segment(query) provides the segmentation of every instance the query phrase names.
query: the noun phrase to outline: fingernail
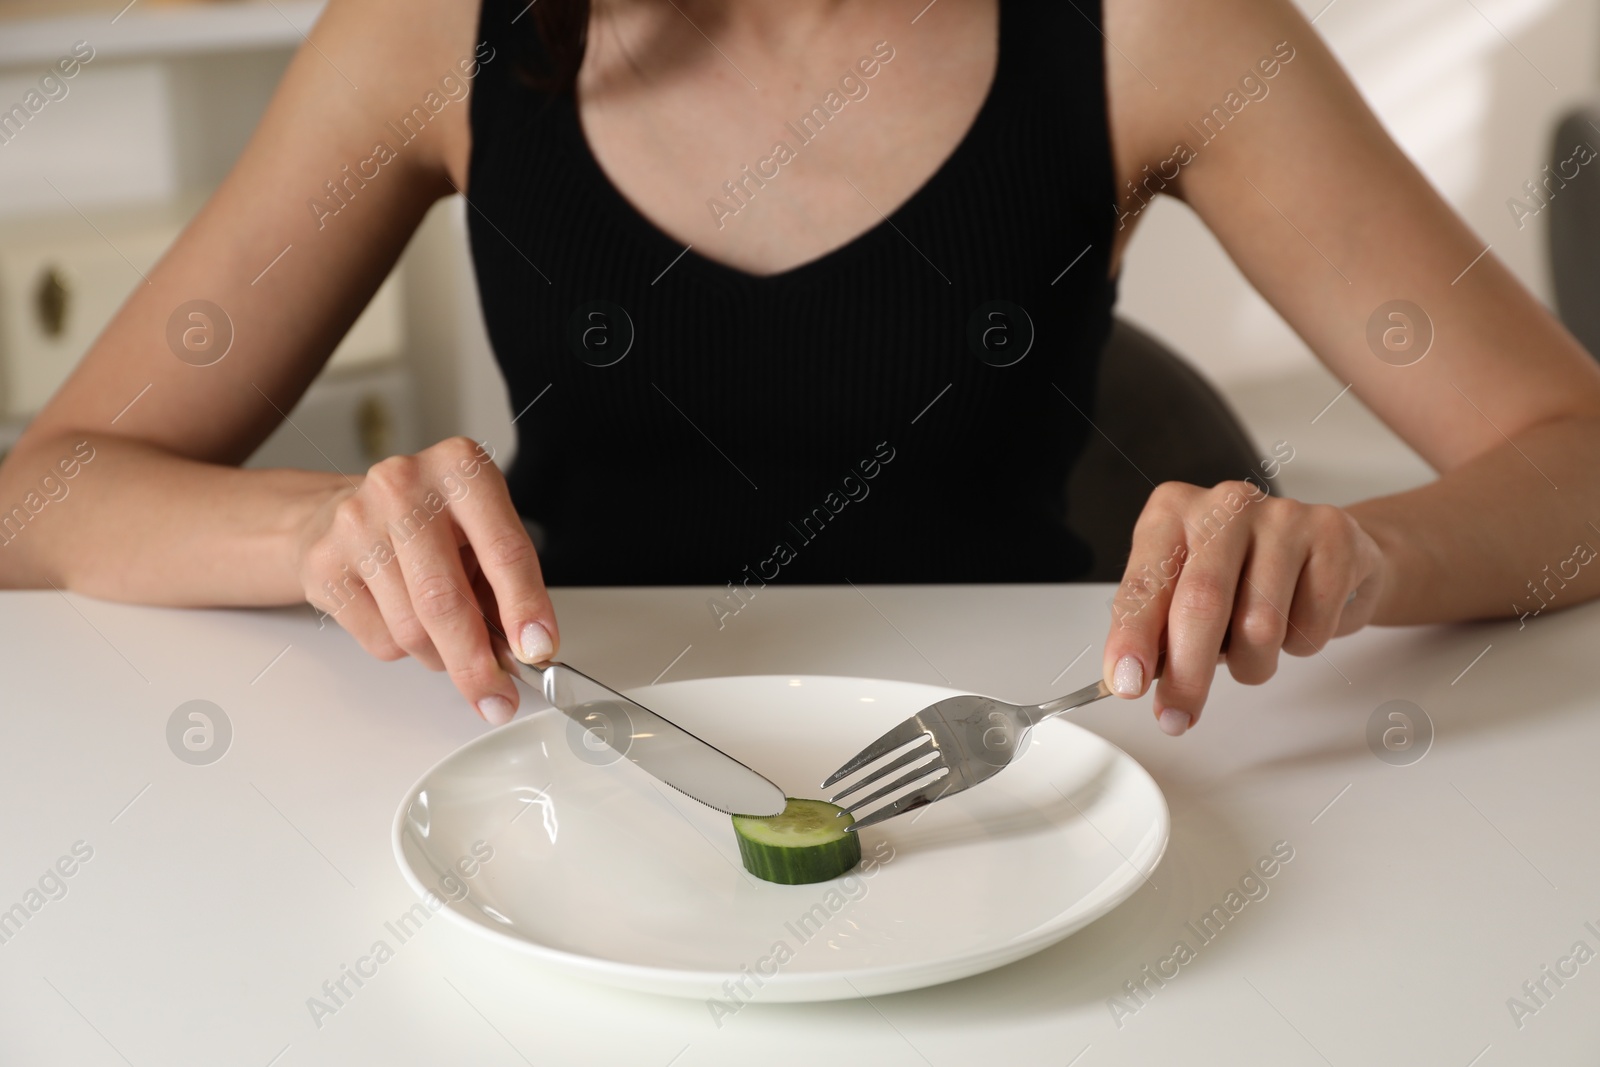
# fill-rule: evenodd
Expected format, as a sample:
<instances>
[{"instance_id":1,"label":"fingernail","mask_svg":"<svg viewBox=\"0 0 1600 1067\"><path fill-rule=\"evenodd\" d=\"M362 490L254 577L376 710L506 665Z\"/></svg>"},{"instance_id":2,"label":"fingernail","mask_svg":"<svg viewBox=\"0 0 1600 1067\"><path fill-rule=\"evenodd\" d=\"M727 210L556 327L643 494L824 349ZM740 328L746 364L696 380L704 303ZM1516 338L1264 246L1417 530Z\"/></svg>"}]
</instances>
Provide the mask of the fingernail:
<instances>
[{"instance_id":1,"label":"fingernail","mask_svg":"<svg viewBox=\"0 0 1600 1067\"><path fill-rule=\"evenodd\" d=\"M1121 696L1130 697L1138 696L1142 688L1143 676L1143 666L1135 656L1129 654L1123 656L1117 663L1114 670L1112 685L1113 692Z\"/></svg>"},{"instance_id":2,"label":"fingernail","mask_svg":"<svg viewBox=\"0 0 1600 1067\"><path fill-rule=\"evenodd\" d=\"M477 709L482 717L492 726L500 726L510 721L514 715L514 709L510 701L500 695L491 695L481 699L477 704Z\"/></svg>"},{"instance_id":3,"label":"fingernail","mask_svg":"<svg viewBox=\"0 0 1600 1067\"><path fill-rule=\"evenodd\" d=\"M523 661L530 664L539 663L549 659L553 651L553 643L548 631L537 623L529 622L523 627L519 636L520 656Z\"/></svg>"},{"instance_id":4,"label":"fingernail","mask_svg":"<svg viewBox=\"0 0 1600 1067\"><path fill-rule=\"evenodd\" d=\"M1180 736L1188 730L1193 722L1192 717L1189 713L1173 708L1165 708L1158 717L1158 724L1162 731L1171 736Z\"/></svg>"}]
</instances>

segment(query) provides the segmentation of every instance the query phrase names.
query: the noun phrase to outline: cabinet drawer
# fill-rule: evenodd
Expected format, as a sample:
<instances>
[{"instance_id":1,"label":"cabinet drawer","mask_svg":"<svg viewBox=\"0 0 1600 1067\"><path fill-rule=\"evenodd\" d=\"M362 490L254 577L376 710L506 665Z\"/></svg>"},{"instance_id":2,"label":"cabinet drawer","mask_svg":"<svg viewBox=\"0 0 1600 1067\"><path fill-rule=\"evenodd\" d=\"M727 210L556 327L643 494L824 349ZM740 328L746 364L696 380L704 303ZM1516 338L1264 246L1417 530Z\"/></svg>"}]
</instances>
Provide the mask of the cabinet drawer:
<instances>
[{"instance_id":1,"label":"cabinet drawer","mask_svg":"<svg viewBox=\"0 0 1600 1067\"><path fill-rule=\"evenodd\" d=\"M105 237L88 230L76 216L63 222L59 234L35 233L25 238L0 238L0 417L26 417L39 410L63 381L135 287L144 284L139 272L148 273L182 229L176 225L101 226ZM405 346L398 273L391 273L333 353L328 367L342 370L373 366L395 359Z\"/></svg>"},{"instance_id":2,"label":"cabinet drawer","mask_svg":"<svg viewBox=\"0 0 1600 1067\"><path fill-rule=\"evenodd\" d=\"M147 227L118 233L108 241L90 231L81 236L68 230L61 238L0 242L0 370L4 370L0 404L8 417L35 413L57 388L134 287L144 283L138 272L149 272L174 236L170 229Z\"/></svg>"},{"instance_id":3,"label":"cabinet drawer","mask_svg":"<svg viewBox=\"0 0 1600 1067\"><path fill-rule=\"evenodd\" d=\"M363 474L372 464L389 455L415 452L421 448L409 374L396 366L328 377L315 382L289 415L289 421L281 423L245 465L252 468L277 467L341 471L347 474Z\"/></svg>"}]
</instances>

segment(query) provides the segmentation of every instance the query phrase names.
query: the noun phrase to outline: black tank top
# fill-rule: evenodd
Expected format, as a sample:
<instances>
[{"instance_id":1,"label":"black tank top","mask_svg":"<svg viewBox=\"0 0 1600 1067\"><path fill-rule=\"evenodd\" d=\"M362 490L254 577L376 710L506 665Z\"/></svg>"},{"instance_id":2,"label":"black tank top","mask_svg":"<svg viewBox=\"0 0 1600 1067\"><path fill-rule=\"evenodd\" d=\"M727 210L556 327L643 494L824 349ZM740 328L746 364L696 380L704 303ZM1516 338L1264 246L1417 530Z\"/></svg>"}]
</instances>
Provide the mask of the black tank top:
<instances>
[{"instance_id":1,"label":"black tank top","mask_svg":"<svg viewBox=\"0 0 1600 1067\"><path fill-rule=\"evenodd\" d=\"M1001 0L998 71L975 121L939 170L884 221L830 253L774 276L754 276L685 250L624 199L587 148L572 94L532 90L518 70L541 62L524 0L484 0L479 38L495 51L479 72L472 96L469 231L484 320L517 417L518 457L507 475L518 511L543 526L542 568L550 585L1069 581L1090 567L1088 548L1066 529L1065 482L1087 438L1099 352L1108 333L1116 285L1107 277L1115 208L1098 3ZM819 86L817 113L791 126L790 150L804 152L802 136L825 136L833 102ZM730 196L759 197L759 186L742 173Z\"/></svg>"}]
</instances>

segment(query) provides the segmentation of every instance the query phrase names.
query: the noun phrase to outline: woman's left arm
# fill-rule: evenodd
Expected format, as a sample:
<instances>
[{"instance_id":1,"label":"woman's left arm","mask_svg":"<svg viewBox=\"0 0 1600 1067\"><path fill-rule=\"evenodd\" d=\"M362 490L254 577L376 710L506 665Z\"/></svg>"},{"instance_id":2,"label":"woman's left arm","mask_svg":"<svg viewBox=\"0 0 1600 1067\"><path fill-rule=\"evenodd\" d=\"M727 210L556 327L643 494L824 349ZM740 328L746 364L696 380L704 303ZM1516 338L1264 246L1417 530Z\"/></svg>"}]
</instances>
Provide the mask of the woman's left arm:
<instances>
[{"instance_id":1,"label":"woman's left arm","mask_svg":"<svg viewBox=\"0 0 1600 1067\"><path fill-rule=\"evenodd\" d=\"M1158 488L1139 520L1105 655L1104 676L1123 695L1140 695L1163 644L1169 657L1153 708L1164 729L1178 734L1200 714L1224 645L1230 670L1241 682L1260 683L1274 672L1279 651L1311 656L1333 637L1365 626L1512 616L1545 602L1564 607L1600 595L1600 566L1590 566L1600 535L1600 367L1458 218L1387 135L1314 30L1287 0L1105 0L1112 127L1130 132L1128 145L1173 143L1166 154L1119 146L1119 174L1141 188L1120 190L1127 213L1156 191L1181 198L1205 221L1243 273L1339 377L1440 474L1425 487L1340 508L1266 497L1240 482L1208 489L1172 484ZM1135 63L1159 82L1158 91L1128 67ZM1412 304L1391 319L1389 304ZM1431 322L1431 346L1417 358Z\"/></svg>"}]
</instances>

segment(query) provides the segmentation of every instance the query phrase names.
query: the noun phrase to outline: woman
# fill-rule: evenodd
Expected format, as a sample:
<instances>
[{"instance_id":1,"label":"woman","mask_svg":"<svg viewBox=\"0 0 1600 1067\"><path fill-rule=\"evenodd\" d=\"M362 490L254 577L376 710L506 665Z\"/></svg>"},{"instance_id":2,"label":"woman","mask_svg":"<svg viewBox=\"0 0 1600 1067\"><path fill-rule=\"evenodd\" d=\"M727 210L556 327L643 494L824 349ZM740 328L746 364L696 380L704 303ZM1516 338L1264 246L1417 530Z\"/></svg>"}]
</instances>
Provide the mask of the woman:
<instances>
[{"instance_id":1,"label":"woman","mask_svg":"<svg viewBox=\"0 0 1600 1067\"><path fill-rule=\"evenodd\" d=\"M1165 649L1152 710L1168 734L1193 725L1221 659L1240 682L1265 682L1282 652L1303 656L1362 626L1499 616L1553 560L1568 559L1600 509L1600 370L1431 190L1389 139L1289 0L1077 0L883 0L870 4L688 0L539 1L332 0L234 171L23 437L0 472L0 499L20 498L53 465L88 448L71 506L43 511L0 555L5 585L59 587L110 599L182 605L317 604L381 659L410 655L450 677L490 724L509 720L519 698L490 648L497 631L530 663L554 654L559 635L544 583L1072 580L1088 561L1061 521L1062 483L1079 446L1122 257L1147 201L1161 193L1186 201L1324 362L1440 472L1429 486L1341 509L1257 496L1248 484L1158 486L1138 522L1104 657L1104 674L1124 698L1142 696ZM464 191L485 317L519 417L521 454L508 486L482 446L454 438L355 475L237 469L304 390L436 198ZM1425 309L1439 338L1428 358L1399 367L1368 343L1374 312L1401 298ZM225 359L195 359L187 337L198 299L219 307L234 331ZM1566 604L1600 591L1599 567L1570 579ZM518 510L547 529L543 572Z\"/></svg>"}]
</instances>

